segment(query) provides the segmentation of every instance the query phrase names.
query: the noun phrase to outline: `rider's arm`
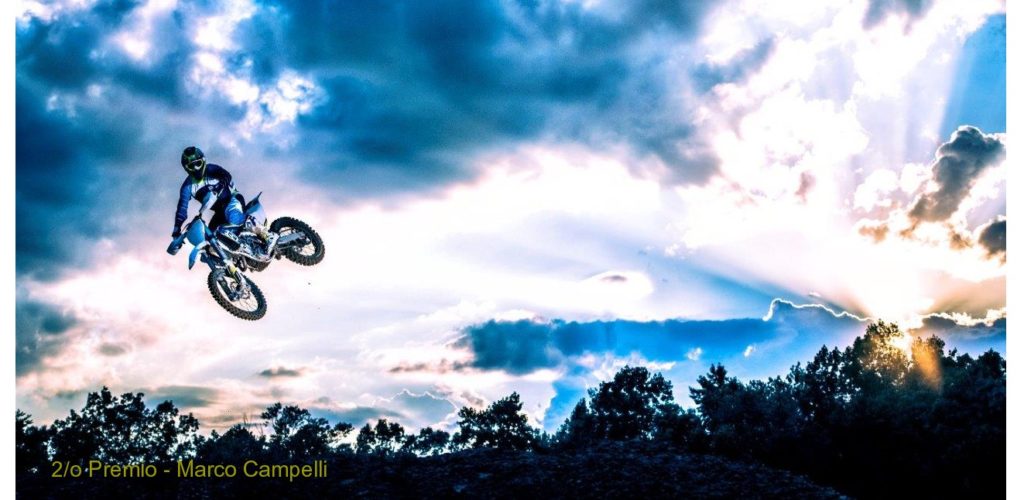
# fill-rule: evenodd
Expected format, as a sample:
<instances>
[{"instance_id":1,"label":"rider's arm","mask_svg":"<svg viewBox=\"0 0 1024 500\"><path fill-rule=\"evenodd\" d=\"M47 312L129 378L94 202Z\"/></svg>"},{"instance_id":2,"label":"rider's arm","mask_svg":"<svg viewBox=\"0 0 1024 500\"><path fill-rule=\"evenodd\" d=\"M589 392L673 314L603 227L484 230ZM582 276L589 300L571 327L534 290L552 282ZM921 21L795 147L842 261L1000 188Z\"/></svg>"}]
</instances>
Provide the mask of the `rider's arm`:
<instances>
[{"instance_id":1,"label":"rider's arm","mask_svg":"<svg viewBox=\"0 0 1024 500\"><path fill-rule=\"evenodd\" d=\"M183 183L180 190L176 213L174 226L172 234L176 236L179 232L182 224L187 217L188 210L188 206L191 196L191 188L189 179L186 179Z\"/></svg>"}]
</instances>

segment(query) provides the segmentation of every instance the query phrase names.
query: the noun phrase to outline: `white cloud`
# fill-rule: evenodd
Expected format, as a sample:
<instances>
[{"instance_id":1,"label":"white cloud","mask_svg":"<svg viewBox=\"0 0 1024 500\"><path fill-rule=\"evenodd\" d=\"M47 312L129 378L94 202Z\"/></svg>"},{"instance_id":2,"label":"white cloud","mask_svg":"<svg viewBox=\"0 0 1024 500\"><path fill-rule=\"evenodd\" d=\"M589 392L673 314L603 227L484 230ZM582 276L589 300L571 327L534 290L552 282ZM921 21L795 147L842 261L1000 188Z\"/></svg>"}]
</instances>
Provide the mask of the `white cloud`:
<instances>
[{"instance_id":1,"label":"white cloud","mask_svg":"<svg viewBox=\"0 0 1024 500\"><path fill-rule=\"evenodd\" d=\"M113 41L125 52L136 61L143 63L147 61L154 43L159 44L159 40L154 40L154 23L159 18L168 16L177 5L177 0L150 0L143 5L133 11L126 23L128 27L124 30L112 36Z\"/></svg>"},{"instance_id":2,"label":"white cloud","mask_svg":"<svg viewBox=\"0 0 1024 500\"><path fill-rule=\"evenodd\" d=\"M1005 272L979 251L963 252L949 248L949 228L927 228L931 233L915 243L892 238L877 246L857 233L859 217L850 212L888 214L895 198L910 200L931 175L928 166L905 162L905 157L931 153L936 145L919 131L937 129L943 117L941 102L948 94L954 75L949 60L958 54L964 39L991 14L1004 8L997 2L980 2L964 8L959 2L940 2L908 30L905 20L894 19L865 32L862 24L866 3L820 3L800 14L753 0L738 3L737 9L757 15L737 18L733 7L712 18L701 44L713 60L724 61L768 36L774 36L776 50L747 81L717 85L701 113L702 125L722 162L720 175L705 185L677 189L685 207L672 227L679 241L665 245L665 254L696 261L739 279L754 277L793 290L815 289L828 299L851 309L891 319L909 318L927 311L965 281L978 282L1000 276ZM997 172L962 206L963 214L1001 194ZM944 275L925 286L920 276ZM858 168L868 170L861 176L849 174Z\"/></svg>"},{"instance_id":3,"label":"white cloud","mask_svg":"<svg viewBox=\"0 0 1024 500\"><path fill-rule=\"evenodd\" d=\"M854 195L854 206L855 208L867 211L879 206L883 208L889 206L891 200L889 195L894 191L899 189L898 176L894 171L883 169L872 172L857 189Z\"/></svg>"}]
</instances>

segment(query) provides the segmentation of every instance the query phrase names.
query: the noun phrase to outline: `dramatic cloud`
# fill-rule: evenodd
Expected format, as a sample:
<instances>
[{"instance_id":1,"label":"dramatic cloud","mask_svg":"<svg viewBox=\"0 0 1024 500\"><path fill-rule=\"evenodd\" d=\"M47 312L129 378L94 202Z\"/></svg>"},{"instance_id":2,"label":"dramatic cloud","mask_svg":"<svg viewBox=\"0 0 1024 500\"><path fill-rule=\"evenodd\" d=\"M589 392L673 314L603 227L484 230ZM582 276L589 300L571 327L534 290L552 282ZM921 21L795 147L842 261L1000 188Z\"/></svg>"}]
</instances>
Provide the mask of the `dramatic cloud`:
<instances>
[{"instance_id":1,"label":"dramatic cloud","mask_svg":"<svg viewBox=\"0 0 1024 500\"><path fill-rule=\"evenodd\" d=\"M109 357L119 356L129 352L130 348L126 345L111 343L105 343L100 345L97 351L101 354L105 356L111 356Z\"/></svg>"},{"instance_id":2,"label":"dramatic cloud","mask_svg":"<svg viewBox=\"0 0 1024 500\"><path fill-rule=\"evenodd\" d=\"M382 418L402 422L410 431L444 422L457 411L458 407L449 400L428 392L416 394L408 390L403 390L391 398L380 398L372 405L345 406L333 403L328 397L321 398L311 405L307 405L313 415L325 417L332 421L347 422L357 427L370 423Z\"/></svg>"},{"instance_id":3,"label":"dramatic cloud","mask_svg":"<svg viewBox=\"0 0 1024 500\"><path fill-rule=\"evenodd\" d=\"M264 370L259 373L259 376L267 378L277 378L281 377L288 378L298 377L302 376L305 371L303 368L294 369L278 366L279 367L269 368Z\"/></svg>"},{"instance_id":4,"label":"dramatic cloud","mask_svg":"<svg viewBox=\"0 0 1024 500\"><path fill-rule=\"evenodd\" d=\"M172 401L179 409L202 408L217 404L223 396L222 392L218 389L204 386L170 385L168 386L161 386L148 390L141 390L137 392L144 392L148 401L153 402L161 402L167 400Z\"/></svg>"},{"instance_id":5,"label":"dramatic cloud","mask_svg":"<svg viewBox=\"0 0 1024 500\"><path fill-rule=\"evenodd\" d=\"M381 419L388 419L393 420L405 417L402 413L392 410L378 407L360 406L342 409L335 409L328 407L309 406L310 413L317 417L325 418L333 422L346 422L358 426Z\"/></svg>"},{"instance_id":6,"label":"dramatic cloud","mask_svg":"<svg viewBox=\"0 0 1024 500\"><path fill-rule=\"evenodd\" d=\"M889 232L889 227L884 223L878 223L874 224L868 223L862 223L858 228L859 234L869 237L876 242L881 242L886 238Z\"/></svg>"},{"instance_id":7,"label":"dramatic cloud","mask_svg":"<svg viewBox=\"0 0 1024 500\"><path fill-rule=\"evenodd\" d=\"M49 9L24 8L17 27L17 264L19 276L53 280L70 267L90 264L96 239L114 237L153 221L157 207L170 206L174 183L166 180L182 147L195 143L238 150L252 149L255 157L283 162L325 190L378 198L418 189L430 190L475 177L474 157L527 140L568 140L608 147L620 145L663 166L677 182L702 182L714 173L716 162L692 120L693 107L677 86L690 61L684 52L711 7L706 3L644 1L622 6L554 2L447 1L439 2L349 3L342 7L322 2L229 2L221 4L110 2ZM111 204L132 207L129 212L110 217ZM676 47L683 52L661 51L658 46Z\"/></svg>"},{"instance_id":8,"label":"dramatic cloud","mask_svg":"<svg viewBox=\"0 0 1024 500\"><path fill-rule=\"evenodd\" d=\"M290 69L310 75L324 93L316 108L297 122L313 157L307 168L312 176L336 180L340 189L351 191L415 189L472 176L468 161L473 154L527 139L566 139L604 145L625 144L642 156L652 155L681 181L702 182L714 172L715 160L706 153L697 130L688 119L693 109L672 87L679 61L645 47L652 40L679 47L693 36L710 3L639 2L590 8L574 2L509 2L452 0L440 2L352 3L341 9L319 2L262 4L254 16L239 27L241 47L231 58L250 68L255 81L275 76Z\"/></svg>"},{"instance_id":9,"label":"dramatic cloud","mask_svg":"<svg viewBox=\"0 0 1024 500\"><path fill-rule=\"evenodd\" d=\"M65 333L75 326L77 321L73 314L63 310L52 304L19 297L16 309L16 357L16 372L18 376L36 369L43 358L59 351L66 341Z\"/></svg>"},{"instance_id":10,"label":"dramatic cloud","mask_svg":"<svg viewBox=\"0 0 1024 500\"><path fill-rule=\"evenodd\" d=\"M776 46L776 40L772 38L766 38L751 48L741 51L730 60L725 63L719 64L706 63L698 66L693 73L695 86L700 90L706 91L719 84L746 80L754 72L761 68L772 54Z\"/></svg>"},{"instance_id":11,"label":"dramatic cloud","mask_svg":"<svg viewBox=\"0 0 1024 500\"><path fill-rule=\"evenodd\" d=\"M415 394L409 391L405 390L389 400L388 404L401 408L406 415L405 420L407 424L416 427L424 427L428 425L434 425L445 420L455 414L460 408L447 399L427 392L420 394Z\"/></svg>"},{"instance_id":12,"label":"dramatic cloud","mask_svg":"<svg viewBox=\"0 0 1024 500\"><path fill-rule=\"evenodd\" d=\"M985 134L975 127L965 126L957 129L952 136L950 141L941 145L936 154L937 158L932 167L935 189L927 192L918 198L908 214L914 225L920 222L931 222L947 220L956 212L962 202L969 194L978 177L988 168L1002 161L1006 155L1004 143L997 135Z\"/></svg>"},{"instance_id":13,"label":"dramatic cloud","mask_svg":"<svg viewBox=\"0 0 1024 500\"><path fill-rule=\"evenodd\" d=\"M837 314L821 305L797 306L785 301L774 301L765 319L739 319L715 321L671 320L658 322L614 321L577 322L520 320L514 322L492 321L467 328L454 347L469 349L473 356L472 367L484 370L501 370L514 374L525 374L542 368L562 368L580 356L607 353L623 357L635 354L656 362L685 360L710 362L753 353L751 346L758 347L759 354L772 351L783 343L790 352L801 349L811 353L823 344L836 345L850 340L863 329L863 320L843 313Z\"/></svg>"},{"instance_id":14,"label":"dramatic cloud","mask_svg":"<svg viewBox=\"0 0 1024 500\"><path fill-rule=\"evenodd\" d=\"M389 373L407 373L430 372L441 374L466 370L472 367L472 363L461 361L452 361L445 359L438 362L402 363L389 369Z\"/></svg>"},{"instance_id":15,"label":"dramatic cloud","mask_svg":"<svg viewBox=\"0 0 1024 500\"><path fill-rule=\"evenodd\" d=\"M1005 134L985 134L974 126L961 126L951 136L949 141L940 145L935 154L936 159L929 166L913 163L905 165L901 171L875 170L857 188L853 200L856 211L870 215L854 225L858 233L880 244L892 233L909 242L934 247L944 246L954 253L969 253L980 260L1000 253L1000 238L1005 236L1005 216L999 215L982 228L981 221L992 217L992 211L1005 211L1005 203L1001 201L1005 183L1002 165L1006 157ZM976 249L979 245L986 253L979 253Z\"/></svg>"},{"instance_id":16,"label":"dramatic cloud","mask_svg":"<svg viewBox=\"0 0 1024 500\"><path fill-rule=\"evenodd\" d=\"M904 15L907 19L908 26L915 20L920 18L926 13L933 3L932 0L869 0L869 5L864 17L863 22L864 27L869 29L885 20L891 14Z\"/></svg>"},{"instance_id":17,"label":"dramatic cloud","mask_svg":"<svg viewBox=\"0 0 1024 500\"><path fill-rule=\"evenodd\" d=\"M924 337L934 335L943 339L947 344L947 349L957 348L961 353L965 352L977 354L986 350L991 349L1004 353L1006 352L1006 318L1005 313L995 318L979 320L963 316L955 316L947 314L933 314L922 318L922 325L918 328L909 331L914 335Z\"/></svg>"},{"instance_id":18,"label":"dramatic cloud","mask_svg":"<svg viewBox=\"0 0 1024 500\"><path fill-rule=\"evenodd\" d=\"M990 257L1001 256L1005 259L1006 249L1006 220L1003 216L997 218L979 229L978 243L984 247Z\"/></svg>"}]
</instances>

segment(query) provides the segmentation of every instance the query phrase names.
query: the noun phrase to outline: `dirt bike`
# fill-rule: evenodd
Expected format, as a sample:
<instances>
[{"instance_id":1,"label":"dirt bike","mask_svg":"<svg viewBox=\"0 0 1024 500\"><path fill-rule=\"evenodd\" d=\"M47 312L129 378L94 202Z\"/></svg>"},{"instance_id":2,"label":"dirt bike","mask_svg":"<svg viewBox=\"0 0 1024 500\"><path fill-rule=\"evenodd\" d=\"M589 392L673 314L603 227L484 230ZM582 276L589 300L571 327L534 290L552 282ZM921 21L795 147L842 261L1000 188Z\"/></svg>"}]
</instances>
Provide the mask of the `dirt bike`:
<instances>
[{"instance_id":1,"label":"dirt bike","mask_svg":"<svg viewBox=\"0 0 1024 500\"><path fill-rule=\"evenodd\" d=\"M247 320L259 320L267 313L267 301L258 286L244 273L248 271L260 272L266 269L272 261L283 257L304 266L312 266L322 261L325 250L321 237L308 224L291 217L278 218L266 228L267 217L258 196L244 205L245 222L240 226L229 226L225 224L211 230L203 219L203 214L217 198L211 194L205 199L199 212L185 227L180 236L174 238L166 252L175 256L187 239L194 247L189 256L188 268L192 269L197 259L209 266L210 270L207 280L209 290L216 302L234 316Z\"/></svg>"}]
</instances>

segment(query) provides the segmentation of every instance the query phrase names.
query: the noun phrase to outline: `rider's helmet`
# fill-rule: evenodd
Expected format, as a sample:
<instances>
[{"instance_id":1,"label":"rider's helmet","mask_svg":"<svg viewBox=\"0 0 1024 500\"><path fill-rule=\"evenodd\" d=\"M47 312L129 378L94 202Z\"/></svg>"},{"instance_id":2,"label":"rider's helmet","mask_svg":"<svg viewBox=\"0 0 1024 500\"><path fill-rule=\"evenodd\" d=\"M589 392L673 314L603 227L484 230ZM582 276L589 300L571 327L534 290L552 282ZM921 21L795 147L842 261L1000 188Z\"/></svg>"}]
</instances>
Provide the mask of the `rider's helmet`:
<instances>
[{"instance_id":1,"label":"rider's helmet","mask_svg":"<svg viewBox=\"0 0 1024 500\"><path fill-rule=\"evenodd\" d=\"M203 153L197 146L190 146L185 148L181 156L181 165L190 176L196 179L200 179L203 177L207 163Z\"/></svg>"}]
</instances>

